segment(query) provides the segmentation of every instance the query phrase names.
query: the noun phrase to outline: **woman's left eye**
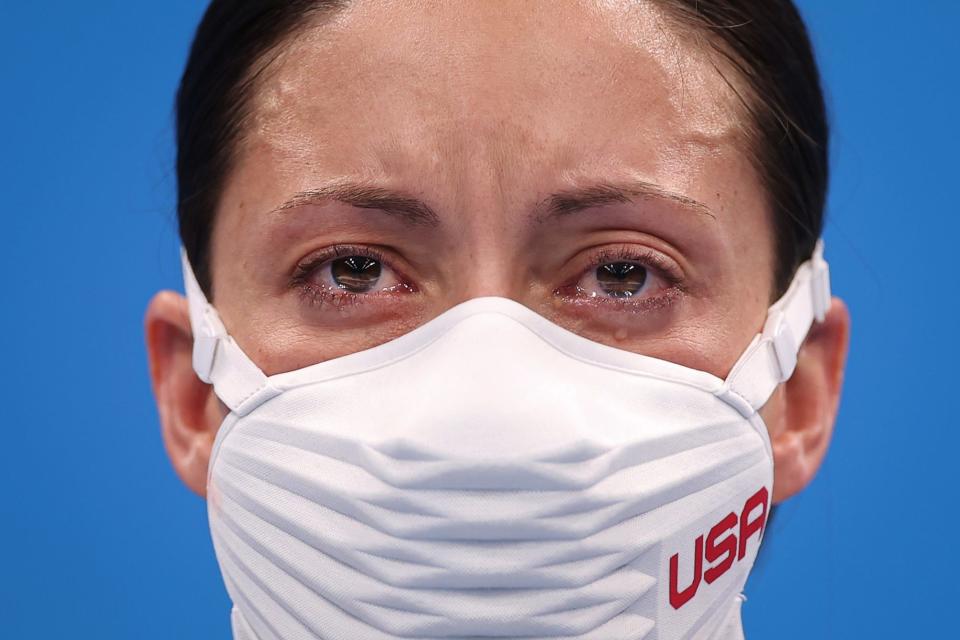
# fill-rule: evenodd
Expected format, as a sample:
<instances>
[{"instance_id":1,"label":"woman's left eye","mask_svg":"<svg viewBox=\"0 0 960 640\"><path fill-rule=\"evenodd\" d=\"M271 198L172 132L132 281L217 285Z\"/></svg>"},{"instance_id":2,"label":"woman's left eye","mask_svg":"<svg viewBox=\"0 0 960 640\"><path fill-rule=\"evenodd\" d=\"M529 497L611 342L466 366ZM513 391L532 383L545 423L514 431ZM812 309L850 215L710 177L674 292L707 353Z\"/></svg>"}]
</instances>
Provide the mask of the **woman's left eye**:
<instances>
[{"instance_id":1,"label":"woman's left eye","mask_svg":"<svg viewBox=\"0 0 960 640\"><path fill-rule=\"evenodd\" d=\"M639 296L647 291L653 278L645 266L637 262L620 261L604 263L596 266L586 273L576 284L576 289L581 295L592 298L596 297L629 298Z\"/></svg>"},{"instance_id":2,"label":"woman's left eye","mask_svg":"<svg viewBox=\"0 0 960 640\"><path fill-rule=\"evenodd\" d=\"M569 280L555 292L562 299L579 308L592 308L596 311L621 311L644 312L662 308L676 300L683 292L684 275L677 263L661 252L646 248L631 246L605 248L591 257L586 268L581 267L575 280Z\"/></svg>"}]
</instances>

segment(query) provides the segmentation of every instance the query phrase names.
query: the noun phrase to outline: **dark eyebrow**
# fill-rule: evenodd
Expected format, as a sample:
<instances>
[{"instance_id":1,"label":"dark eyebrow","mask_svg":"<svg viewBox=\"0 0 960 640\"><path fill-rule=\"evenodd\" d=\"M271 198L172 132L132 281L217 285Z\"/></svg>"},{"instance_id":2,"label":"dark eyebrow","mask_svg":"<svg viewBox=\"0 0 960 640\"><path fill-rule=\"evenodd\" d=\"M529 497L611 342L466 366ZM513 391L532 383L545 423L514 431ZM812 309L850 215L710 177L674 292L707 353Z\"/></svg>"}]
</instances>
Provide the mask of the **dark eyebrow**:
<instances>
[{"instance_id":1,"label":"dark eyebrow","mask_svg":"<svg viewBox=\"0 0 960 640\"><path fill-rule=\"evenodd\" d=\"M541 223L589 209L616 203L628 203L638 200L660 199L673 202L692 212L711 217L716 217L705 204L687 196L670 191L656 184L638 180L622 183L600 183L580 188L569 189L554 193L540 201L534 208L531 217L534 222ZM384 188L352 182L339 182L333 184L296 193L272 212L280 212L304 205L317 204L332 200L346 203L358 208L378 210L400 218L409 224L436 227L440 225L440 218L429 205L414 197Z\"/></svg>"},{"instance_id":2,"label":"dark eyebrow","mask_svg":"<svg viewBox=\"0 0 960 640\"><path fill-rule=\"evenodd\" d=\"M673 192L653 183L637 180L622 183L600 183L581 188L576 188L554 193L540 201L535 208L532 218L537 223L541 223L588 209L616 203L630 203L636 200L666 200L678 204L683 208L694 213L716 218L713 212L704 203L685 195Z\"/></svg>"},{"instance_id":3,"label":"dark eyebrow","mask_svg":"<svg viewBox=\"0 0 960 640\"><path fill-rule=\"evenodd\" d=\"M319 188L298 192L278 207L273 212L285 211L302 205L317 204L332 200L346 203L358 208L378 210L397 217L412 225L439 226L440 218L428 205L421 201L402 193L379 187L350 182L341 182Z\"/></svg>"}]
</instances>

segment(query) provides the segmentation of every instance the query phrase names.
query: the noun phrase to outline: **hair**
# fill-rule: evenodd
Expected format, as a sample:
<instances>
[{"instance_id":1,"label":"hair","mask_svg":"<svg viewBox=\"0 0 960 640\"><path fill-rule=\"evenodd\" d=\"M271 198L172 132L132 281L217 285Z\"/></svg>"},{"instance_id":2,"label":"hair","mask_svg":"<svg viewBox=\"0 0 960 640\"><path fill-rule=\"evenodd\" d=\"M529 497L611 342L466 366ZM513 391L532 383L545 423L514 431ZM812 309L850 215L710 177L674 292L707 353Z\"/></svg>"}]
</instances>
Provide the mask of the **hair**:
<instances>
[{"instance_id":1,"label":"hair","mask_svg":"<svg viewBox=\"0 0 960 640\"><path fill-rule=\"evenodd\" d=\"M176 97L176 121L178 202L177 207L180 238L201 288L212 300L212 283L209 255L215 213L227 178L233 166L234 155L259 77L284 41L310 20L345 6L346 0L212 0L196 31Z\"/></svg>"},{"instance_id":2,"label":"hair","mask_svg":"<svg viewBox=\"0 0 960 640\"><path fill-rule=\"evenodd\" d=\"M784 292L799 264L810 257L822 230L828 178L828 123L818 69L805 25L792 0L654 0L656 5L690 35L713 49L734 72L733 78L717 67L744 107L748 154L766 192L772 215L775 249L774 298ZM215 214L259 76L289 37L317 17L334 13L350 0L212 0L197 30L176 98L178 207L180 237L202 289L211 297L210 242Z\"/></svg>"}]
</instances>

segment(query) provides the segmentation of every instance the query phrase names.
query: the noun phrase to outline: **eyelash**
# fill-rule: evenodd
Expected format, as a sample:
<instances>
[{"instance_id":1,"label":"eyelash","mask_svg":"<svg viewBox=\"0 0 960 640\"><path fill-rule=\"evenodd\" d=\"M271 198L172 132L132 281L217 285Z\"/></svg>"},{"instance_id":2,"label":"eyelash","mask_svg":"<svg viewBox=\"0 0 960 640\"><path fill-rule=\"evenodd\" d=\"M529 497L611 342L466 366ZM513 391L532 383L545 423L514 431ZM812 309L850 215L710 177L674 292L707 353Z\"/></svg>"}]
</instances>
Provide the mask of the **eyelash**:
<instances>
[{"instance_id":1,"label":"eyelash","mask_svg":"<svg viewBox=\"0 0 960 640\"><path fill-rule=\"evenodd\" d=\"M652 311L669 305L685 292L682 277L673 263L656 252L639 250L634 247L620 246L612 248L605 248L595 253L586 265L579 270L576 277L554 290L555 294L577 307L588 306L603 310L642 312ZM391 266L391 260L385 253L373 246L337 245L311 255L296 266L290 282L290 287L297 290L303 300L313 306L320 307L327 305L339 309L369 302L372 298L393 297L417 291L398 270ZM586 272L612 262L636 262L666 283L659 295L639 298L578 297L560 292L574 288ZM339 291L315 285L310 279L315 271L329 260L351 256L361 256L375 260L392 269L400 279L403 292L383 290L375 293L357 293L343 290Z\"/></svg>"},{"instance_id":2,"label":"eyelash","mask_svg":"<svg viewBox=\"0 0 960 640\"><path fill-rule=\"evenodd\" d=\"M575 278L554 291L571 304L618 312L626 311L640 313L656 310L668 306L685 293L682 274L673 262L654 251L639 249L632 246L616 246L602 249L592 255L586 266L581 268ZM628 262L637 263L648 270L649 274L664 281L665 285L659 294L638 298L582 297L560 293L566 290L575 289L583 274L604 264L618 262Z\"/></svg>"},{"instance_id":3,"label":"eyelash","mask_svg":"<svg viewBox=\"0 0 960 640\"><path fill-rule=\"evenodd\" d=\"M327 305L339 309L367 302L374 294L361 294L343 290L339 291L316 286L311 280L313 273L327 261L341 257L360 256L375 260L389 267L392 261L380 250L372 246L336 245L312 255L297 265L292 276L290 285L297 290L304 301L316 307ZM402 287L407 293L417 290L408 284L402 274L398 272L398 276L403 283ZM381 291L374 295L378 297L398 295L398 291Z\"/></svg>"}]
</instances>

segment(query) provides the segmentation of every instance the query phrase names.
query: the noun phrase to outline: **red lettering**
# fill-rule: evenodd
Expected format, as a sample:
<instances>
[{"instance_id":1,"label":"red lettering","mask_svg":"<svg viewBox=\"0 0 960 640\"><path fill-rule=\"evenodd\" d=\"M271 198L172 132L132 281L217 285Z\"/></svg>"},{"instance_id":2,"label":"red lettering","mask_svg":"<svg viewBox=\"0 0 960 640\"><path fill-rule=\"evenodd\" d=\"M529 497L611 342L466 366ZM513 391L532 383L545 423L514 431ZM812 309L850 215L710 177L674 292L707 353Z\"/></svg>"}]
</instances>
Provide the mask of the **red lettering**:
<instances>
[{"instance_id":1,"label":"red lettering","mask_svg":"<svg viewBox=\"0 0 960 640\"><path fill-rule=\"evenodd\" d=\"M722 557L725 557L719 564L715 564L705 572L704 579L709 585L728 571L735 561L737 554L737 537L735 533L730 533L717 542L717 538L737 526L738 518L736 514L731 512L711 529L707 537L705 552L705 558L708 563L713 564Z\"/></svg>"},{"instance_id":2,"label":"red lettering","mask_svg":"<svg viewBox=\"0 0 960 640\"><path fill-rule=\"evenodd\" d=\"M746 554L747 542L751 536L763 530L765 523L767 514L768 492L766 487L761 487L761 489L747 500L741 513L740 520L740 535L738 560L742 560ZM758 507L762 508L759 516L750 522L748 519L752 511Z\"/></svg>"},{"instance_id":3,"label":"red lettering","mask_svg":"<svg viewBox=\"0 0 960 640\"><path fill-rule=\"evenodd\" d=\"M674 609L678 609L695 596L701 582L703 559L703 535L697 537L695 544L695 558L692 584L682 591L678 591L677 585L678 577L679 554L674 554L670 559L670 589L669 600Z\"/></svg>"},{"instance_id":4,"label":"red lettering","mask_svg":"<svg viewBox=\"0 0 960 640\"><path fill-rule=\"evenodd\" d=\"M703 535L698 536L695 541L694 566L692 582L682 591L678 589L679 553L672 556L669 562L669 600L674 609L678 609L688 602L696 595L702 580L710 585L728 572L736 561L741 560L746 556L747 543L750 538L759 533L761 537L765 526L768 510L769 493L766 487L762 487L753 495L747 499L740 514L731 512L710 529L707 535L705 545ZM759 507L759 513L751 521L751 516ZM704 560L708 563L709 568L703 572ZM739 536L735 530L739 522Z\"/></svg>"}]
</instances>

